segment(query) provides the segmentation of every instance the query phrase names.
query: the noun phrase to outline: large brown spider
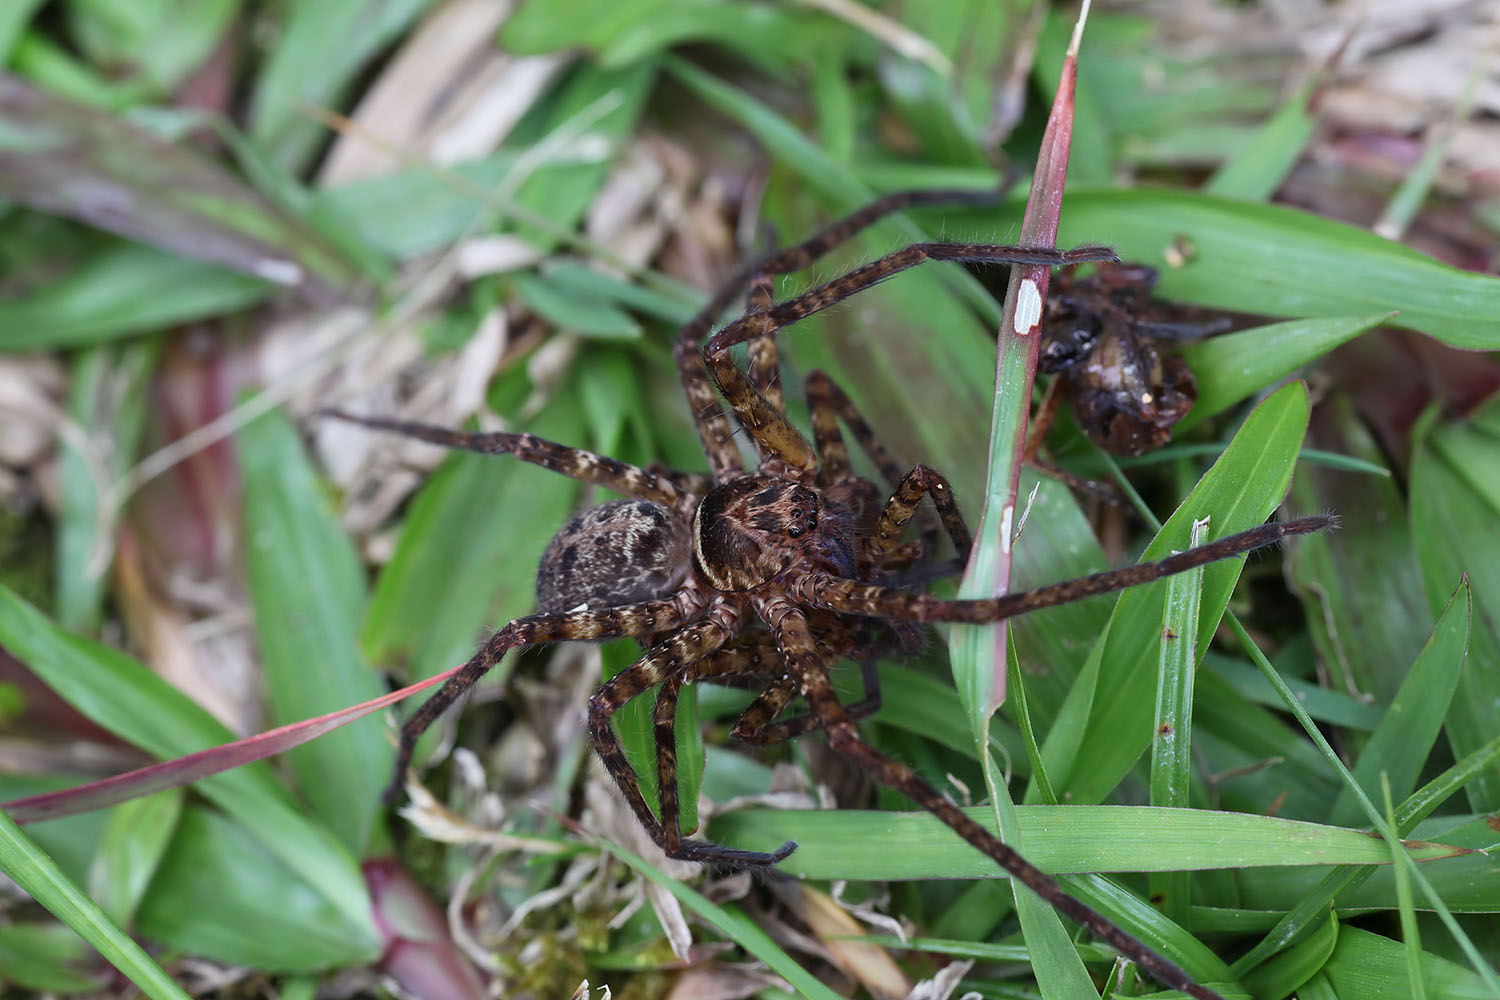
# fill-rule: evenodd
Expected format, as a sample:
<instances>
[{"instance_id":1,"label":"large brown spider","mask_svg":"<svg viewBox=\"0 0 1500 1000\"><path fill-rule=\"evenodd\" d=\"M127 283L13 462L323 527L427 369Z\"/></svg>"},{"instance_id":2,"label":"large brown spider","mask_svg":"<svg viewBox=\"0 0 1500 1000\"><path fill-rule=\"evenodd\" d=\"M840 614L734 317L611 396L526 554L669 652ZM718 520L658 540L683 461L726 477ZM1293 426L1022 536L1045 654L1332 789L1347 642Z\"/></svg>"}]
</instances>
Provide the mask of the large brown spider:
<instances>
[{"instance_id":1,"label":"large brown spider","mask_svg":"<svg viewBox=\"0 0 1500 1000\"><path fill-rule=\"evenodd\" d=\"M863 743L854 722L880 704L874 671L865 669L866 699L846 708L836 697L828 672L837 660L908 641L914 623L955 622L982 624L1160 578L1327 525L1326 516L1267 525L1165 559L992 599L942 600L895 584L937 541L900 543L922 497L929 496L960 559L968 556L971 537L944 476L920 464L907 472L894 462L844 392L822 372L806 376L812 444L788 421L780 392L776 332L923 260L1057 265L1116 259L1109 248L1088 245L1071 251L981 244L921 243L897 251L782 303L771 302L770 276L800 270L868 225L897 209L928 202L989 200L973 193L911 192L884 197L810 239L748 267L679 332L674 356L713 477L642 468L524 434L469 433L395 420L329 415L455 448L515 457L630 497L588 509L565 526L547 548L538 571L538 613L508 623L408 720L401 733L394 793L399 791L417 738L509 651L542 643L635 636L650 648L635 664L608 680L589 700L589 726L600 758L645 829L670 857L737 867L768 868L790 855L794 842L766 854L683 838L680 828L673 730L681 686L702 680L760 691L731 733L745 743L770 744L816 729L838 750L882 783L907 795L1065 915L1083 924L1168 986L1211 1000L1219 995L1193 982L1182 970L1081 903L904 765ZM617 710L654 687L659 689L653 715L662 818L652 813L610 721ZM852 471L840 420L895 490L889 497ZM759 463L745 468L714 384L754 446ZM748 289L750 310L709 337L714 322ZM738 369L729 350L747 343L749 371ZM799 697L807 713L778 722L778 716Z\"/></svg>"}]
</instances>

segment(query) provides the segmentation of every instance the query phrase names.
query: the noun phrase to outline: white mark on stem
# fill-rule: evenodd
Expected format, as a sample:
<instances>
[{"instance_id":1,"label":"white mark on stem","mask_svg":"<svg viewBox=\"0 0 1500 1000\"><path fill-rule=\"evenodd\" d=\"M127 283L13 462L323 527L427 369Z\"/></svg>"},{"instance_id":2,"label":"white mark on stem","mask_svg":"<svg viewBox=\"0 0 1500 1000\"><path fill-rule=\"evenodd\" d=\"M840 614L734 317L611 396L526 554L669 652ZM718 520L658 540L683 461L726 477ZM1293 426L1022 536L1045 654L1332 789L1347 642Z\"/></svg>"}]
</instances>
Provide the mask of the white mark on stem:
<instances>
[{"instance_id":1,"label":"white mark on stem","mask_svg":"<svg viewBox=\"0 0 1500 1000\"><path fill-rule=\"evenodd\" d=\"M1018 289L1013 325L1014 332L1020 336L1027 336L1034 330L1040 321L1042 309L1042 301L1037 282L1031 278L1024 278Z\"/></svg>"},{"instance_id":2,"label":"white mark on stem","mask_svg":"<svg viewBox=\"0 0 1500 1000\"><path fill-rule=\"evenodd\" d=\"M1012 525L1014 520L1015 510L1014 504L1007 504L1002 510L1000 532L1000 541L1002 552L1008 554L1012 551Z\"/></svg>"}]
</instances>

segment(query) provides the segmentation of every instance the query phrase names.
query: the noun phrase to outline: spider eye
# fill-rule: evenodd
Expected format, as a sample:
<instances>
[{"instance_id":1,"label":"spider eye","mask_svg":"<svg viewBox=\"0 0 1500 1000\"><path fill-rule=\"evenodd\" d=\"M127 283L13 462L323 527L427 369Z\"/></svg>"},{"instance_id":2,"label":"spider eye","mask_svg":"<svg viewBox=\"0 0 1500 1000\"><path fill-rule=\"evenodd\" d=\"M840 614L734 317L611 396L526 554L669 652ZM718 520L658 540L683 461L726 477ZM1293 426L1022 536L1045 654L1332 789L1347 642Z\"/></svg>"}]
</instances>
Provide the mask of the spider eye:
<instances>
[{"instance_id":1,"label":"spider eye","mask_svg":"<svg viewBox=\"0 0 1500 1000\"><path fill-rule=\"evenodd\" d=\"M798 538L803 534L801 527L793 527L788 530L789 537Z\"/></svg>"}]
</instances>

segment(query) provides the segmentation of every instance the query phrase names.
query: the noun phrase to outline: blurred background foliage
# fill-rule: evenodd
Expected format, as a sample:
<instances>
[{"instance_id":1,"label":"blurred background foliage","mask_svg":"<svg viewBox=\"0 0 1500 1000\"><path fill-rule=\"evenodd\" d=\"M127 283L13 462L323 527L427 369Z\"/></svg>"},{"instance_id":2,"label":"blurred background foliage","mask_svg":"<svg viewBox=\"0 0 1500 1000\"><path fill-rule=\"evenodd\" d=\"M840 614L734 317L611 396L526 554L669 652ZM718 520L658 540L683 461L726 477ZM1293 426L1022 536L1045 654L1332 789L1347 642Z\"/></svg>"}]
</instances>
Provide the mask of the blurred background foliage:
<instances>
[{"instance_id":1,"label":"blurred background foliage","mask_svg":"<svg viewBox=\"0 0 1500 1000\"><path fill-rule=\"evenodd\" d=\"M538 555L588 491L521 464L431 449L309 419L320 404L452 425L517 428L635 462L704 468L669 358L672 332L739 263L886 192L919 186L991 190L1011 165L1028 174L1076 11L1026 0L530 0L9 0L0 11L0 800L49 791L353 704L466 659L485 630L530 610ZM1152 511L1164 520L1262 400L1281 438L1241 438L1245 452L1303 447L1288 505L1340 513L1344 529L1251 564L1229 604L1377 805L1384 773L1402 831L1458 848L1494 846L1500 790L1494 735L1500 712L1500 280L1500 92L1491 4L1288 4L1140 1L1096 7L1084 38L1062 243L1105 242L1163 272L1158 294L1249 331L1186 347L1203 392L1173 445L1124 465L1146 515L1126 515L1044 481L1018 552L1023 583L1067 578L1139 555ZM619 643L512 656L481 689L479 707L429 740L436 799L395 820L377 802L392 760L388 726L370 717L286 756L112 809L27 828L57 867L40 868L17 833L2 866L53 880L52 917L14 890L0 890L0 982L51 993L116 992L121 981L73 931L104 923L126 933L88 939L152 995L240 995L313 996L323 989L429 997L570 995L585 980L627 996L903 995L928 978L934 995L1042 996L999 884L961 866L951 834L851 809L794 815L764 807L722 817L715 836L803 843L786 868L814 880L787 886L720 878L685 898L651 876L697 880L692 866L626 865L566 828L567 815L633 851L646 846L591 772L580 707L588 689L636 654ZM1027 842L1059 872L1156 870L1127 848L1149 842L1162 866L1216 843L1188 884L1075 875L1069 888L1196 971L1264 997L1490 996L1500 949L1500 872L1486 854L1425 864L1438 905L1373 861L1368 817L1238 642L1205 646L1197 693L1190 800L1217 824L1205 833L1144 812L1112 826L1097 812ZM782 338L789 401L812 367L834 374L901 459L943 469L977 517L993 382L994 277L933 266L877 287ZM1018 690L992 732L1019 780L1072 745L1051 791L1077 803L1151 803L1144 761L1115 738L1144 717L1112 699L1104 601L1016 623ZM778 791L774 804L910 807L829 761L813 739L776 758L741 756L722 739L742 696L708 689L693 706L706 730L705 804ZM887 700L871 738L957 795L982 786L944 660L935 642L922 656L881 665ZM989 241L1014 238L1024 190L993 208L926 209L882 223L777 296L925 235ZM1065 415L1048 442L1053 461L1096 480L1120 474ZM1225 809L1330 825L1239 828ZM1299 371L1311 389L1308 405L1278 383ZM1170 886L1166 917L1139 897ZM1079 946L1101 979L1110 956Z\"/></svg>"}]
</instances>

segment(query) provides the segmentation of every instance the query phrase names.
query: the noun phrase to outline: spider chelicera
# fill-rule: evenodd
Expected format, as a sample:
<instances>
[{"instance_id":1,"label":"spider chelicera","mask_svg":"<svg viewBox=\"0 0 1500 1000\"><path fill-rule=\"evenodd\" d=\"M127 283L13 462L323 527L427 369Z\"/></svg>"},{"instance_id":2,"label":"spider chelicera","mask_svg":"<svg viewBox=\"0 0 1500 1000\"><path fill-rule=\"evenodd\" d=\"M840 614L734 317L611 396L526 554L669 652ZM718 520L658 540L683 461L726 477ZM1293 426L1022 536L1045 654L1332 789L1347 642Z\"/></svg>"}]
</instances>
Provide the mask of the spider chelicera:
<instances>
[{"instance_id":1,"label":"spider chelicera","mask_svg":"<svg viewBox=\"0 0 1500 1000\"><path fill-rule=\"evenodd\" d=\"M992 193L924 191L886 196L794 247L772 255L739 273L677 334L676 362L711 476L640 467L524 434L463 432L403 421L327 411L330 416L454 448L515 457L628 497L590 508L562 528L543 555L537 582L538 613L509 622L408 720L401 733L393 795L399 793L417 738L509 651L548 642L636 636L648 649L638 661L603 684L589 700L589 727L600 758L642 825L670 858L745 868L768 868L790 855L794 842L766 854L685 838L680 831L674 725L682 685L705 681L749 688L759 693L731 731L742 742L765 746L814 730L877 780L909 797L1063 914L1081 923L1168 986L1205 1000L1222 997L1076 899L910 769L864 743L854 722L880 706L872 654L909 643L918 623L985 623L1154 580L1328 525L1328 516L1268 524L1165 559L991 599L943 601L912 588L902 575L932 553L936 531L913 543L900 540L923 497L929 497L960 559L967 558L972 540L946 478L924 465L906 470L892 459L848 397L825 373L813 371L805 379L812 443L788 420L781 394L775 335L787 326L924 260L1061 265L1117 259L1107 246L1067 250L943 242L914 244L778 304L771 299L771 276L799 271L879 218L927 202L990 202ZM653 715L661 818L650 809L610 721L621 706L656 687ZM838 700L828 672L844 656L863 662L866 698L847 707ZM890 496L853 471L840 422L891 485ZM744 465L721 396L758 455L754 467ZM748 295L748 311L710 336L717 319L742 295ZM742 372L730 355L735 345L747 344L749 368ZM807 705L804 715L779 718L797 698Z\"/></svg>"}]
</instances>

